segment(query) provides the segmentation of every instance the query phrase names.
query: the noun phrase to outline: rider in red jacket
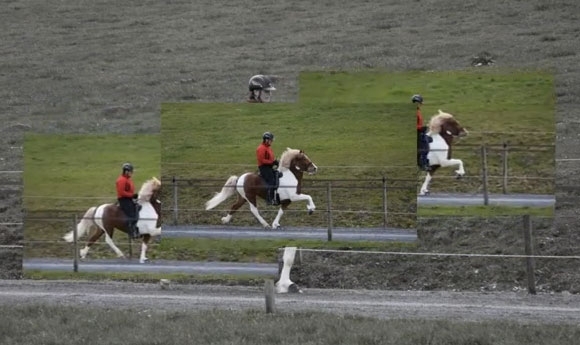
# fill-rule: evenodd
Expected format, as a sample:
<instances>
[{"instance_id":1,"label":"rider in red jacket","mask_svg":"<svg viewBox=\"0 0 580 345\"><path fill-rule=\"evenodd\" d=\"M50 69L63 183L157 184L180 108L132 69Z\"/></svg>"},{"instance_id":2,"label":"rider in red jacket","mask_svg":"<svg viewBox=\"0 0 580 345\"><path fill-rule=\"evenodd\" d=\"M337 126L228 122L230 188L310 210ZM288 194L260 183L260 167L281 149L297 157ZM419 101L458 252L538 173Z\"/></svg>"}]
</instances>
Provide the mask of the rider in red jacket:
<instances>
[{"instance_id":1,"label":"rider in red jacket","mask_svg":"<svg viewBox=\"0 0 580 345\"><path fill-rule=\"evenodd\" d=\"M417 131L417 164L421 170L429 171L429 163L427 157L428 152L429 148L429 142L427 134L426 136L427 127L423 125L423 119L421 111L421 107L423 103L423 96L417 94L412 97L412 103L416 104L416 109L417 123L416 127Z\"/></svg>"},{"instance_id":2,"label":"rider in red jacket","mask_svg":"<svg viewBox=\"0 0 580 345\"><path fill-rule=\"evenodd\" d=\"M275 158L271 145L274 139L274 135L268 131L263 134L263 142L257 147L256 152L257 161L260 174L263 177L267 184L267 203L271 205L279 205L279 200L275 197L276 183L276 177L277 173L274 171L273 166L278 166L279 162Z\"/></svg>"},{"instance_id":3,"label":"rider in red jacket","mask_svg":"<svg viewBox=\"0 0 580 345\"><path fill-rule=\"evenodd\" d=\"M120 206L127 218L127 223L129 231L129 235L134 239L139 237L139 232L136 225L137 221L137 208L134 200L139 196L135 193L135 189L133 181L131 178L133 173L133 166L129 163L124 163L122 167L122 174L117 178L116 182L117 198Z\"/></svg>"}]
</instances>

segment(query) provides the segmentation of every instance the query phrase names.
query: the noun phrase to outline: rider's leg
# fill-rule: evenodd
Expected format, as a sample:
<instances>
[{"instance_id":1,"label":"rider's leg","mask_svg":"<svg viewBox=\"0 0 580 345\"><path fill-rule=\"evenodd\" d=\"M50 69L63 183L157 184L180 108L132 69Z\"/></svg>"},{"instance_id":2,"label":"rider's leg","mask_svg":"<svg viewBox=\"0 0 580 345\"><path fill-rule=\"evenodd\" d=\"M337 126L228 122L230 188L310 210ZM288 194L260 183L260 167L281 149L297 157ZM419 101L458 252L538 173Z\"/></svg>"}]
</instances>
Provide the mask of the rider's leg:
<instances>
[{"instance_id":1,"label":"rider's leg","mask_svg":"<svg viewBox=\"0 0 580 345\"><path fill-rule=\"evenodd\" d=\"M138 232L136 226L136 208L134 203L132 199L128 198L119 198L119 204L124 213L127 218L126 223L128 228L129 236L132 238L138 238Z\"/></svg>"}]
</instances>

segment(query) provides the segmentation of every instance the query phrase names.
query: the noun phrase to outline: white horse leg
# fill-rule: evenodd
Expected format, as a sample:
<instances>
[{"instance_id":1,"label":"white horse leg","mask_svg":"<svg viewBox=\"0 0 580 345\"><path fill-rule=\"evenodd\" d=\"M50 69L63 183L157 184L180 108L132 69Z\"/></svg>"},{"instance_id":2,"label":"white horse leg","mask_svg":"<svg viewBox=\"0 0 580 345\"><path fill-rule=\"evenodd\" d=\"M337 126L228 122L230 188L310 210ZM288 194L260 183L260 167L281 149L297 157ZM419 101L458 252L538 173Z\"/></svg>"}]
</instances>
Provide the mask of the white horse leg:
<instances>
[{"instance_id":1,"label":"white horse leg","mask_svg":"<svg viewBox=\"0 0 580 345\"><path fill-rule=\"evenodd\" d=\"M107 243L113 250L117 255L117 256L121 258L125 258L125 256L122 252L114 243L112 239L106 231L105 232L105 239Z\"/></svg>"},{"instance_id":2,"label":"white horse leg","mask_svg":"<svg viewBox=\"0 0 580 345\"><path fill-rule=\"evenodd\" d=\"M289 197L292 202L299 201L307 201L307 209L309 214L312 214L316 207L311 196L306 194L293 194Z\"/></svg>"},{"instance_id":3,"label":"white horse leg","mask_svg":"<svg viewBox=\"0 0 580 345\"><path fill-rule=\"evenodd\" d=\"M279 222L284 212L282 208L280 207L279 209L276 217L272 224L272 228L275 229L279 228L280 226Z\"/></svg>"},{"instance_id":4,"label":"white horse leg","mask_svg":"<svg viewBox=\"0 0 580 345\"><path fill-rule=\"evenodd\" d=\"M442 160L439 164L443 167L458 166L458 169L454 172L459 176L463 176L465 173L463 163L461 160L457 159L450 159L446 160Z\"/></svg>"},{"instance_id":5,"label":"white horse leg","mask_svg":"<svg viewBox=\"0 0 580 345\"><path fill-rule=\"evenodd\" d=\"M223 224L225 224L229 223L232 217L232 215L230 214L227 215L221 218Z\"/></svg>"},{"instance_id":6,"label":"white horse leg","mask_svg":"<svg viewBox=\"0 0 580 345\"><path fill-rule=\"evenodd\" d=\"M250 202L249 204L250 206L250 210L252 213L265 228L270 228L270 226L261 216L258 211L257 207Z\"/></svg>"},{"instance_id":7,"label":"white horse leg","mask_svg":"<svg viewBox=\"0 0 580 345\"><path fill-rule=\"evenodd\" d=\"M148 247L146 243L143 240L141 248L140 263L144 263L149 260L148 259L146 256L146 252Z\"/></svg>"},{"instance_id":8,"label":"white horse leg","mask_svg":"<svg viewBox=\"0 0 580 345\"><path fill-rule=\"evenodd\" d=\"M84 247L84 248L80 250L80 259L83 260L85 259L89 251L89 247L87 246Z\"/></svg>"},{"instance_id":9,"label":"white horse leg","mask_svg":"<svg viewBox=\"0 0 580 345\"><path fill-rule=\"evenodd\" d=\"M430 182L432 178L431 174L428 172L426 175L424 182L421 188L420 193L421 196L425 195L429 193L428 187Z\"/></svg>"}]
</instances>

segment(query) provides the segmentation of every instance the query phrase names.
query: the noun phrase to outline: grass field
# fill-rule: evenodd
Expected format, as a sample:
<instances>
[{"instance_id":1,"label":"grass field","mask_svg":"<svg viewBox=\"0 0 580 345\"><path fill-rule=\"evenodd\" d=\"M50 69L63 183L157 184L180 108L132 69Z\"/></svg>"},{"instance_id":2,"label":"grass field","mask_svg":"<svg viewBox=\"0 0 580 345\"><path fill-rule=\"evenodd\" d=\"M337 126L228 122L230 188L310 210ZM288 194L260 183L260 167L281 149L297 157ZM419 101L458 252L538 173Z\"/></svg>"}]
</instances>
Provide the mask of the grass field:
<instances>
[{"instance_id":1,"label":"grass field","mask_svg":"<svg viewBox=\"0 0 580 345\"><path fill-rule=\"evenodd\" d=\"M475 192L481 190L481 162L480 145L489 144L487 157L488 171L490 192L502 192L502 180L495 176L503 176L502 152L504 142L508 147L508 181L507 192L540 193L553 194L555 166L554 158L555 128L554 120L555 106L554 76L548 71L527 69L521 70L493 68L472 70L394 72L374 71L351 73L342 71L332 72L301 73L299 80L299 102L311 104L328 102L341 103L409 104L402 116L414 117L414 106L410 102L411 95L421 93L426 101L422 109L426 126L431 116L439 109L454 114L459 122L471 132L454 146L454 157L464 160L467 178L461 181L455 181L449 178L453 175L453 169L440 169L432 183L432 192ZM420 174L419 182L423 182L424 175ZM325 87L320 87L321 80L325 82Z\"/></svg>"},{"instance_id":2,"label":"grass field","mask_svg":"<svg viewBox=\"0 0 580 345\"><path fill-rule=\"evenodd\" d=\"M31 345L50 344L157 344L184 344L188 343L221 344L391 344L405 345L428 344L434 345L453 344L485 344L506 345L529 344L562 345L575 344L580 331L576 325L529 324L500 321L472 322L397 319L385 320L349 315L340 316L317 312L283 312L268 314L258 310L238 311L205 310L201 311L161 311L157 310L92 308L35 304L30 305L6 307L0 318L0 341L6 345L27 343Z\"/></svg>"}]
</instances>

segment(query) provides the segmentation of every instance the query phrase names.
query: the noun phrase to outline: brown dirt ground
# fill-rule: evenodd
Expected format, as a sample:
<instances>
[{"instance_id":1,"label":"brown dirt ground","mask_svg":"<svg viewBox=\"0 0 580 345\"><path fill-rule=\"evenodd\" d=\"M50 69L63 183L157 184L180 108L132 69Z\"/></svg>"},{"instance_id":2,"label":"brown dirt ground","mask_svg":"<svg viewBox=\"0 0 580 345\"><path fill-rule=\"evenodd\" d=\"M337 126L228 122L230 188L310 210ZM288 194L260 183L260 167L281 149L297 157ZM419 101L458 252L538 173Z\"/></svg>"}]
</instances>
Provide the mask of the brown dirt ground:
<instances>
[{"instance_id":1,"label":"brown dirt ground","mask_svg":"<svg viewBox=\"0 0 580 345\"><path fill-rule=\"evenodd\" d=\"M26 131L50 133L156 133L160 131L159 111L161 102L239 102L244 100L248 76L260 72L282 75L275 102L293 102L298 98L297 72L305 70L382 68L392 70L448 70L468 67L471 57L485 50L495 56L497 67L548 68L556 75L556 158L576 158L580 139L579 103L580 73L577 45L580 29L578 7L575 0L540 1L392 1L274 2L178 1L162 2L123 1L78 2L67 0L55 4L37 0L7 1L0 15L0 84L0 118L0 170L22 170L22 134ZM322 264L298 268L299 282L315 285L391 288L395 286L385 276L413 289L477 289L496 282L498 288L513 288L524 280L521 263L512 260L482 259L456 259L401 257L385 259L351 256L317 258ZM419 226L425 250L449 252L521 253L520 234L504 231L519 228L517 220L469 221L451 218L435 222L424 222ZM578 162L557 162L556 186L557 216L553 224L539 225L536 235L536 248L544 254L575 254L579 245L577 208L579 189L567 188L580 180L577 174ZM575 263L561 260L541 267L543 273L538 275L547 288L577 291L579 279ZM3 222L21 221L21 189L12 186L7 174L2 174L0 208ZM2 249L2 277L18 277L20 251ZM17 244L21 239L21 226L3 227L2 244ZM483 238L487 247L480 247Z\"/></svg>"}]
</instances>

